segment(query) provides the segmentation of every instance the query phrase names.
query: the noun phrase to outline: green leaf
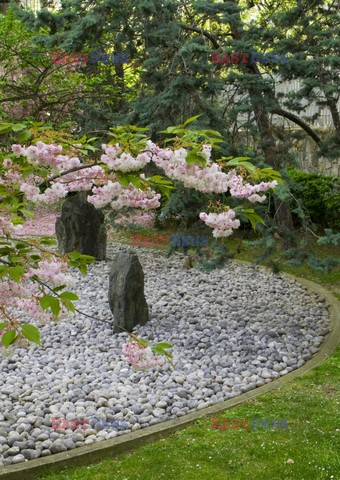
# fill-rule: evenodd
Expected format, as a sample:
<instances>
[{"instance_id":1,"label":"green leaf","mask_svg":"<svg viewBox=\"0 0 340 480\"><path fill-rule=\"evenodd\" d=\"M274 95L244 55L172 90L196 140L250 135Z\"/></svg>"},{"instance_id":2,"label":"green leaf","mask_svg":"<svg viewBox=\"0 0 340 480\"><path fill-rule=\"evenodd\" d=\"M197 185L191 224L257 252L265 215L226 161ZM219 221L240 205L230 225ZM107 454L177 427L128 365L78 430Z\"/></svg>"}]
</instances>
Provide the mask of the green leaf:
<instances>
[{"instance_id":1,"label":"green leaf","mask_svg":"<svg viewBox=\"0 0 340 480\"><path fill-rule=\"evenodd\" d=\"M243 162L245 160L250 160L250 157L236 157L232 160L237 160L239 162Z\"/></svg>"},{"instance_id":2,"label":"green leaf","mask_svg":"<svg viewBox=\"0 0 340 480\"><path fill-rule=\"evenodd\" d=\"M22 324L21 327L22 332L25 337L32 342L37 343L39 346L40 344L40 333L37 327L36 327L32 325Z\"/></svg>"},{"instance_id":3,"label":"green leaf","mask_svg":"<svg viewBox=\"0 0 340 480\"><path fill-rule=\"evenodd\" d=\"M74 306L71 300L70 300L66 298L62 298L61 301L64 306L70 311L73 313L77 312L76 311Z\"/></svg>"},{"instance_id":4,"label":"green leaf","mask_svg":"<svg viewBox=\"0 0 340 480\"><path fill-rule=\"evenodd\" d=\"M159 132L160 133L178 133L178 130L182 130L175 126L170 126L172 127L166 127L168 128L164 130Z\"/></svg>"},{"instance_id":5,"label":"green leaf","mask_svg":"<svg viewBox=\"0 0 340 480\"><path fill-rule=\"evenodd\" d=\"M22 124L15 124L11 127L13 132L16 132L24 129L25 127L26 129L26 125Z\"/></svg>"},{"instance_id":6,"label":"green leaf","mask_svg":"<svg viewBox=\"0 0 340 480\"><path fill-rule=\"evenodd\" d=\"M7 347L12 344L16 336L16 331L14 330L10 330L6 332L5 332L2 337L2 342L5 347Z\"/></svg>"},{"instance_id":7,"label":"green leaf","mask_svg":"<svg viewBox=\"0 0 340 480\"><path fill-rule=\"evenodd\" d=\"M243 210L242 215L250 221L253 229L255 230L256 228L256 224L259 223L266 225L265 224L264 220L258 215L254 213L248 212L245 210ZM249 210L251 210L250 208Z\"/></svg>"},{"instance_id":8,"label":"green leaf","mask_svg":"<svg viewBox=\"0 0 340 480\"><path fill-rule=\"evenodd\" d=\"M65 285L63 285L53 288L53 292L56 293L59 291L63 290L65 287Z\"/></svg>"},{"instance_id":9,"label":"green leaf","mask_svg":"<svg viewBox=\"0 0 340 480\"><path fill-rule=\"evenodd\" d=\"M164 178L160 175L155 175L151 177L150 176L149 180L152 180L156 182L163 179Z\"/></svg>"},{"instance_id":10,"label":"green leaf","mask_svg":"<svg viewBox=\"0 0 340 480\"><path fill-rule=\"evenodd\" d=\"M75 294L72 292L62 292L59 297L63 299L74 300L79 300L79 297Z\"/></svg>"},{"instance_id":11,"label":"green leaf","mask_svg":"<svg viewBox=\"0 0 340 480\"><path fill-rule=\"evenodd\" d=\"M159 175L155 175L147 179L148 181L152 181L157 184L160 185L173 185L173 182L169 180L166 180L165 177L163 177Z\"/></svg>"},{"instance_id":12,"label":"green leaf","mask_svg":"<svg viewBox=\"0 0 340 480\"><path fill-rule=\"evenodd\" d=\"M161 342L155 345L163 349L166 348L172 348L173 346L174 345L165 342Z\"/></svg>"},{"instance_id":13,"label":"green leaf","mask_svg":"<svg viewBox=\"0 0 340 480\"><path fill-rule=\"evenodd\" d=\"M25 209L20 209L21 213L26 217L30 218L34 218L34 214L31 212Z\"/></svg>"},{"instance_id":14,"label":"green leaf","mask_svg":"<svg viewBox=\"0 0 340 480\"><path fill-rule=\"evenodd\" d=\"M6 185L2 184L0 184L0 194L2 195L6 195L4 194L8 193L8 187Z\"/></svg>"},{"instance_id":15,"label":"green leaf","mask_svg":"<svg viewBox=\"0 0 340 480\"><path fill-rule=\"evenodd\" d=\"M80 268L80 273L81 271L82 275L86 275L87 271L87 269L86 265L82 264L81 264L79 268Z\"/></svg>"},{"instance_id":16,"label":"green leaf","mask_svg":"<svg viewBox=\"0 0 340 480\"><path fill-rule=\"evenodd\" d=\"M0 127L0 134L5 133L9 131L10 131L11 127L10 124L2 124Z\"/></svg>"},{"instance_id":17,"label":"green leaf","mask_svg":"<svg viewBox=\"0 0 340 480\"><path fill-rule=\"evenodd\" d=\"M86 144L86 145L83 146L86 148L86 149L91 151L94 152L97 150L99 150L91 145Z\"/></svg>"},{"instance_id":18,"label":"green leaf","mask_svg":"<svg viewBox=\"0 0 340 480\"><path fill-rule=\"evenodd\" d=\"M2 330L8 326L8 322L4 322L0 323L0 332Z\"/></svg>"},{"instance_id":19,"label":"green leaf","mask_svg":"<svg viewBox=\"0 0 340 480\"><path fill-rule=\"evenodd\" d=\"M199 114L201 115L198 115L191 117L184 122L183 126L189 125L188 124L193 122L201 116L203 114Z\"/></svg>"},{"instance_id":20,"label":"green leaf","mask_svg":"<svg viewBox=\"0 0 340 480\"><path fill-rule=\"evenodd\" d=\"M40 298L40 304L43 310L47 310L45 309L50 308L54 316L57 317L60 311L60 304L58 299L50 295L45 295L44 297Z\"/></svg>"},{"instance_id":21,"label":"green leaf","mask_svg":"<svg viewBox=\"0 0 340 480\"><path fill-rule=\"evenodd\" d=\"M86 261L86 263L93 263L95 261L95 257L91 256L92 255L80 254L80 260Z\"/></svg>"},{"instance_id":22,"label":"green leaf","mask_svg":"<svg viewBox=\"0 0 340 480\"><path fill-rule=\"evenodd\" d=\"M138 338L136 341L140 344L145 347L149 346L151 343L151 342L147 340L142 338Z\"/></svg>"},{"instance_id":23,"label":"green leaf","mask_svg":"<svg viewBox=\"0 0 340 480\"><path fill-rule=\"evenodd\" d=\"M29 139L31 136L32 138L32 134L31 130L26 130L24 131L19 135L18 140L20 143L25 141Z\"/></svg>"},{"instance_id":24,"label":"green leaf","mask_svg":"<svg viewBox=\"0 0 340 480\"><path fill-rule=\"evenodd\" d=\"M222 134L220 132L212 130L202 130L201 132L204 134L209 135L213 135L217 136L222 137ZM230 158L232 158L231 156Z\"/></svg>"},{"instance_id":25,"label":"green leaf","mask_svg":"<svg viewBox=\"0 0 340 480\"><path fill-rule=\"evenodd\" d=\"M0 265L0 278L1 278L7 274L8 272L8 267L4 265Z\"/></svg>"},{"instance_id":26,"label":"green leaf","mask_svg":"<svg viewBox=\"0 0 340 480\"><path fill-rule=\"evenodd\" d=\"M11 220L10 218L12 224L15 225L23 224L24 223L24 219L22 217L18 216L13 216L12 218L11 216Z\"/></svg>"},{"instance_id":27,"label":"green leaf","mask_svg":"<svg viewBox=\"0 0 340 480\"><path fill-rule=\"evenodd\" d=\"M247 171L252 172L256 171L256 167L252 164L249 162L244 161L240 161L240 158L247 158L245 157L241 157L239 158L235 158L227 162L227 165L230 166L240 166L244 167Z\"/></svg>"},{"instance_id":28,"label":"green leaf","mask_svg":"<svg viewBox=\"0 0 340 480\"><path fill-rule=\"evenodd\" d=\"M40 261L41 260L41 256L34 254L35 255L31 255L30 258L32 260L36 262Z\"/></svg>"},{"instance_id":29,"label":"green leaf","mask_svg":"<svg viewBox=\"0 0 340 480\"><path fill-rule=\"evenodd\" d=\"M206 164L206 159L204 155L198 152L197 153L191 152L189 153L188 153L186 157L186 161L189 165L197 163L201 165L201 166L205 166Z\"/></svg>"},{"instance_id":30,"label":"green leaf","mask_svg":"<svg viewBox=\"0 0 340 480\"><path fill-rule=\"evenodd\" d=\"M122 185L127 187L128 185L129 187L130 182L128 178L124 177L120 177L119 179L118 177L118 182Z\"/></svg>"},{"instance_id":31,"label":"green leaf","mask_svg":"<svg viewBox=\"0 0 340 480\"><path fill-rule=\"evenodd\" d=\"M56 245L57 243L55 239L48 237L43 237L40 241L41 244L44 245Z\"/></svg>"},{"instance_id":32,"label":"green leaf","mask_svg":"<svg viewBox=\"0 0 340 480\"><path fill-rule=\"evenodd\" d=\"M14 253L14 249L13 249L8 246L4 247L1 247L0 250L0 255L7 255L11 253Z\"/></svg>"},{"instance_id":33,"label":"green leaf","mask_svg":"<svg viewBox=\"0 0 340 480\"><path fill-rule=\"evenodd\" d=\"M260 172L267 173L269 175L276 174L274 175L279 175L279 172L278 172L271 168L264 168L260 170Z\"/></svg>"},{"instance_id":34,"label":"green leaf","mask_svg":"<svg viewBox=\"0 0 340 480\"><path fill-rule=\"evenodd\" d=\"M80 258L81 256L82 255L78 252L70 252L69 254L68 252L68 257L73 260L76 260Z\"/></svg>"},{"instance_id":35,"label":"green leaf","mask_svg":"<svg viewBox=\"0 0 340 480\"><path fill-rule=\"evenodd\" d=\"M10 267L8 270L9 277L14 281L18 283L21 277L25 272L25 271L24 267L18 265L14 267Z\"/></svg>"},{"instance_id":36,"label":"green leaf","mask_svg":"<svg viewBox=\"0 0 340 480\"><path fill-rule=\"evenodd\" d=\"M141 188L142 184L141 185L141 181L139 177L131 176L129 177L130 183L131 183L138 188Z\"/></svg>"}]
</instances>

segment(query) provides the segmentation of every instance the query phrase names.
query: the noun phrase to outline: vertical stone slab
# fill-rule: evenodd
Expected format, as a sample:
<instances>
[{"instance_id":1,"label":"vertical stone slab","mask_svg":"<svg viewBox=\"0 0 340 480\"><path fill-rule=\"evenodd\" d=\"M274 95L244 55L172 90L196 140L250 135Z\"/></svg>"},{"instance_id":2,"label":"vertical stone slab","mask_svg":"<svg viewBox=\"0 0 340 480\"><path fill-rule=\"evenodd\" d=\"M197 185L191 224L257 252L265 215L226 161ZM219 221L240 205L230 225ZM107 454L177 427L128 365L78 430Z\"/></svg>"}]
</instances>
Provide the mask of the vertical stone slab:
<instances>
[{"instance_id":1,"label":"vertical stone slab","mask_svg":"<svg viewBox=\"0 0 340 480\"><path fill-rule=\"evenodd\" d=\"M113 257L109 280L109 305L114 317L114 331L117 332L127 331L131 332L136 324L143 325L149 320L149 312L147 303L144 294L144 274L138 258L136 254L128 253L119 253Z\"/></svg>"},{"instance_id":2,"label":"vertical stone slab","mask_svg":"<svg viewBox=\"0 0 340 480\"><path fill-rule=\"evenodd\" d=\"M63 202L61 215L56 221L56 234L58 242L59 252L66 253L73 251L93 256L98 260L105 260L106 256L106 244L107 238L106 229L104 223L104 215L102 211L98 210L86 200L88 192L80 192L75 195L70 196Z\"/></svg>"}]
</instances>

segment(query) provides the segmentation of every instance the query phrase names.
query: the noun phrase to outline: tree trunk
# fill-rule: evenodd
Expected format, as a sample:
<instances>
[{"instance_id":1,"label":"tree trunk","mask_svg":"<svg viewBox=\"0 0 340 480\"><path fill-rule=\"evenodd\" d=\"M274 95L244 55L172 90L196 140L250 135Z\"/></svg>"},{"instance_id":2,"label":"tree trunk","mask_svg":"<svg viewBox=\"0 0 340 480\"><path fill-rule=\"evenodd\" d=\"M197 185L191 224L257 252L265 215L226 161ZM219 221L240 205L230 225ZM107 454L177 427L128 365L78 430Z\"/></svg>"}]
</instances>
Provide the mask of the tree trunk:
<instances>
[{"instance_id":1,"label":"tree trunk","mask_svg":"<svg viewBox=\"0 0 340 480\"><path fill-rule=\"evenodd\" d=\"M279 164L277 156L277 151L275 139L273 135L273 128L269 119L269 115L266 110L264 97L267 92L263 89L259 92L257 87L255 88L250 86L248 89L250 100L255 114L255 118L261 139L261 144L267 163L275 169L279 169ZM275 198L274 204L275 206L275 217L281 232L283 234L281 242L283 248L286 249L295 246L295 242L288 236L284 235L285 231L289 230L293 230L293 222L290 208L288 203ZM242 32L242 22L239 12L233 15L233 21L230 21L230 25L232 36L236 40L241 40L243 35ZM248 63L246 66L247 73L252 75L262 77L256 63ZM238 5L238 0L232 0L235 5ZM273 91L270 95L274 96Z\"/></svg>"}]
</instances>

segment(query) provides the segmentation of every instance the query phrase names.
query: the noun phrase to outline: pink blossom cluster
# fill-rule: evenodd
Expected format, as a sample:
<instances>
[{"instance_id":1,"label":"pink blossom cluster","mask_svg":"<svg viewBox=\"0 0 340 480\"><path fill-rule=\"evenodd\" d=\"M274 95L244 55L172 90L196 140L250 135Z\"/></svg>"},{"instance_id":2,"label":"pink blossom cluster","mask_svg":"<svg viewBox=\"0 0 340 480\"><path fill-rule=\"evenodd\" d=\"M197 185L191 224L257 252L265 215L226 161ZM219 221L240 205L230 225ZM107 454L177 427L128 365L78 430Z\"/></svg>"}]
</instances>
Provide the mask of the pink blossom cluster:
<instances>
[{"instance_id":1,"label":"pink blossom cluster","mask_svg":"<svg viewBox=\"0 0 340 480\"><path fill-rule=\"evenodd\" d=\"M12 145L12 150L14 154L25 156L30 164L35 165L46 165L59 172L75 168L81 165L79 158L75 157L70 157L67 155L61 155L63 148L61 145L47 144L39 140L37 143L26 148L18 144Z\"/></svg>"},{"instance_id":2,"label":"pink blossom cluster","mask_svg":"<svg viewBox=\"0 0 340 480\"><path fill-rule=\"evenodd\" d=\"M55 180L42 194L38 185L42 183L42 179L36 176L31 176L24 181L20 182L20 189L29 201L51 204L66 196L68 192L84 190L88 191L92 189L92 195L88 196L88 201L98 208L102 207L110 203L113 209L121 209L124 205L145 210L159 208L160 195L150 189L143 191L131 184L127 187L123 187L117 180L113 172L108 175L99 164L91 167L68 173ZM34 146L26 148L19 145L12 145L12 151L18 155L25 155L31 164L49 165L53 169L61 173L73 168L79 167L81 163L77 157L70 158L65 155L61 155L62 149L60 145L48 145L43 142L39 142ZM142 152L134 158L129 154L122 152L119 145L111 146L103 144L106 155L102 155L102 162L107 164L113 170L120 170L125 172L138 169L146 165L151 160L151 152ZM8 168L12 165L7 162Z\"/></svg>"},{"instance_id":3,"label":"pink blossom cluster","mask_svg":"<svg viewBox=\"0 0 340 480\"><path fill-rule=\"evenodd\" d=\"M9 158L3 160L3 166L6 168L11 168L13 164L11 159L7 159Z\"/></svg>"},{"instance_id":4,"label":"pink blossom cluster","mask_svg":"<svg viewBox=\"0 0 340 480\"><path fill-rule=\"evenodd\" d=\"M145 210L157 208L160 206L159 200L161 196L152 190L147 190L143 191L136 187L130 184L129 186L124 188L119 182L112 182L110 179L107 184L102 187L94 187L92 190L92 195L87 197L87 201L92 204L97 208L102 207L110 203L111 207L115 210L125 207L139 208Z\"/></svg>"},{"instance_id":5,"label":"pink blossom cluster","mask_svg":"<svg viewBox=\"0 0 340 480\"><path fill-rule=\"evenodd\" d=\"M183 182L184 186L188 188L193 188L204 193L225 193L228 189L228 177L215 162L210 165L202 168L195 164L189 165L186 160L188 152L186 149L182 148L172 151L171 149L161 149L155 145L149 144L149 148L154 152L153 160L157 165L163 169L165 173L169 178ZM210 151L207 145L202 152L206 155L207 161L210 157Z\"/></svg>"},{"instance_id":6,"label":"pink blossom cluster","mask_svg":"<svg viewBox=\"0 0 340 480\"><path fill-rule=\"evenodd\" d=\"M67 192L89 190L95 185L103 181L106 177L105 171L98 165L97 165L70 173L56 180L51 187L46 189L44 193L40 193L39 185L43 180L37 176L31 176L25 181L20 181L21 187L21 191L26 194L27 199L31 201L51 204L66 196ZM13 145L12 148L13 153L25 156L30 164L37 165L43 165L48 166L59 173L82 166L78 157L70 157L66 155L62 155L62 145L45 144L44 142L38 141L35 145L25 148L20 145ZM5 167L10 168L10 164L7 160ZM19 181L21 178L12 178L13 181Z\"/></svg>"},{"instance_id":7,"label":"pink blossom cluster","mask_svg":"<svg viewBox=\"0 0 340 480\"><path fill-rule=\"evenodd\" d=\"M59 169L62 168L63 158L61 155L62 149L62 145L48 145L43 142L39 141L34 145L32 145L26 148L18 144L12 145L12 150L14 154L25 156L30 164L35 165L44 165Z\"/></svg>"},{"instance_id":8,"label":"pink blossom cluster","mask_svg":"<svg viewBox=\"0 0 340 480\"><path fill-rule=\"evenodd\" d=\"M160 207L160 195L150 189L142 190L131 184L123 187L117 180L115 171L128 172L143 168L151 159L162 169L169 178L183 182L184 186L188 188L193 188L204 193L225 193L229 191L233 197L247 199L251 202L263 202L267 197L259 194L277 186L277 181L259 183L254 185L244 182L243 176L236 174L235 169L226 174L219 165L211 161L211 145L202 145L201 152L206 160L206 165L202 167L196 164L188 164L187 157L190 152L184 148L171 149L167 148L163 149L149 140L145 149L135 156L123 151L120 145L101 145L105 153L101 157L102 164L112 170L108 173L99 165L94 166L64 175L53 183L44 193L40 193L39 185L41 178L31 176L22 183L20 188L29 200L37 202L52 203L65 196L69 191L92 190L87 200L97 208L110 204L112 208L116 210L126 207L148 210ZM35 146L24 148L19 145L13 145L12 149L15 153L26 156L29 163L47 165L60 172L80 166L80 161L77 157L70 158L66 155L61 155L63 148L59 145L48 145L38 141ZM233 228L238 228L237 221L223 213L207 221L213 222L214 236L227 236L231 234ZM12 181L17 181L16 172L11 171L11 161L7 158L6 166L14 176ZM221 221L219 229L217 223ZM232 222L228 227L228 222Z\"/></svg>"},{"instance_id":9,"label":"pink blossom cluster","mask_svg":"<svg viewBox=\"0 0 340 480\"><path fill-rule=\"evenodd\" d=\"M140 344L136 341L132 341L128 343L122 345L122 350L124 355L127 360L132 366L134 370L146 370L152 367L164 364L164 360L161 356L153 354L153 353L150 347L145 347Z\"/></svg>"},{"instance_id":10,"label":"pink blossom cluster","mask_svg":"<svg viewBox=\"0 0 340 480\"><path fill-rule=\"evenodd\" d=\"M275 180L271 182L262 182L258 184L254 185L248 184L250 183L243 184L243 180L242 176L236 174L235 169L228 174L229 179L228 184L230 191L231 195L238 198L246 198L252 202L262 202L266 199L266 195L258 195L258 192L264 192L268 190L277 186L278 182Z\"/></svg>"},{"instance_id":11,"label":"pink blossom cluster","mask_svg":"<svg viewBox=\"0 0 340 480\"><path fill-rule=\"evenodd\" d=\"M240 225L240 221L237 219L235 219L235 213L231 208L228 211L220 213L212 213L208 214L204 212L200 213L200 219L213 229L213 236L217 238L220 237L225 237L229 236L233 233L233 229L237 229Z\"/></svg>"},{"instance_id":12,"label":"pink blossom cluster","mask_svg":"<svg viewBox=\"0 0 340 480\"><path fill-rule=\"evenodd\" d=\"M0 219L0 237L5 237L15 235L21 232L23 226L19 225L13 225L9 218L6 218L9 216L1 214Z\"/></svg>"},{"instance_id":13,"label":"pink blossom cluster","mask_svg":"<svg viewBox=\"0 0 340 480\"><path fill-rule=\"evenodd\" d=\"M48 287L72 286L76 280L68 273L68 266L66 262L50 254L49 256L40 261L38 268L28 267L25 273L20 278L18 282L11 280L6 277L0 278L0 304L2 308L7 310L10 315L20 311L31 317L43 322L49 321L52 315L43 312L39 303L40 298L49 292ZM62 307L61 315L67 314L67 309Z\"/></svg>"},{"instance_id":14,"label":"pink blossom cluster","mask_svg":"<svg viewBox=\"0 0 340 480\"><path fill-rule=\"evenodd\" d=\"M57 216L56 212L47 212L40 210L35 212L35 217L31 219L27 219L21 226L20 232L16 232L17 235L32 236L39 236L43 235L50 236L55 234L55 224Z\"/></svg>"},{"instance_id":15,"label":"pink blossom cluster","mask_svg":"<svg viewBox=\"0 0 340 480\"><path fill-rule=\"evenodd\" d=\"M186 160L188 153L187 149L181 148L173 151L170 149L162 149L151 143L147 145L154 154L154 162L163 169L166 175L171 179L182 181L185 187L189 188L193 188L203 193L226 193L230 188L230 194L238 198L246 198L252 202L263 202L267 197L256 194L259 192L264 192L277 185L277 181L269 182L263 182L257 185L243 184L243 177L236 174L235 169L227 174L224 173L219 165L215 163L210 164L211 146L207 145L203 145L202 150L208 161L208 165L202 168L195 164L189 165Z\"/></svg>"},{"instance_id":16,"label":"pink blossom cluster","mask_svg":"<svg viewBox=\"0 0 340 480\"><path fill-rule=\"evenodd\" d=\"M131 185L124 190L119 197L110 204L113 209L117 210L123 207L139 208L144 210L155 209L160 206L160 201L161 195L156 193L152 190L147 190L143 191Z\"/></svg>"},{"instance_id":17,"label":"pink blossom cluster","mask_svg":"<svg viewBox=\"0 0 340 480\"><path fill-rule=\"evenodd\" d=\"M3 166L5 170L3 174L5 176L1 177L0 176L1 183L7 186L10 185L17 183L21 183L23 182L23 178L17 166L14 166L12 160L8 158L7 158L3 160Z\"/></svg>"},{"instance_id":18,"label":"pink blossom cluster","mask_svg":"<svg viewBox=\"0 0 340 480\"><path fill-rule=\"evenodd\" d=\"M101 208L111 202L114 198L118 196L122 193L123 189L122 185L119 182L115 181L108 180L107 184L101 187L92 187L92 195L87 197L87 201L93 205L97 208Z\"/></svg>"},{"instance_id":19,"label":"pink blossom cluster","mask_svg":"<svg viewBox=\"0 0 340 480\"><path fill-rule=\"evenodd\" d=\"M33 202L51 204L56 202L60 199L65 197L67 194L67 190L63 184L57 183L53 183L51 187L47 188L44 193L40 193L39 187L34 185L30 183L22 183L20 187L20 191L24 193L27 199Z\"/></svg>"},{"instance_id":20,"label":"pink blossom cluster","mask_svg":"<svg viewBox=\"0 0 340 480\"><path fill-rule=\"evenodd\" d=\"M40 280L46 283L50 286L57 287L63 285L70 285L74 284L74 279L71 275L67 274L68 268L67 263L59 259L53 258L51 259L41 260L38 268L30 268L25 275L26 278L30 278L34 276L38 276Z\"/></svg>"},{"instance_id":21,"label":"pink blossom cluster","mask_svg":"<svg viewBox=\"0 0 340 480\"><path fill-rule=\"evenodd\" d=\"M28 278L22 278L21 281L17 283L17 282L10 280L4 278L0 279L0 290L1 308L8 308L8 312L13 314L18 311L25 312L25 314L33 318L39 318L40 321L46 321L51 317L42 311L39 302L39 298L43 295L38 295L37 286L33 283L28 281ZM4 320L6 320L5 316Z\"/></svg>"},{"instance_id":22,"label":"pink blossom cluster","mask_svg":"<svg viewBox=\"0 0 340 480\"><path fill-rule=\"evenodd\" d=\"M109 145L103 144L102 148L105 152L105 154L101 156L101 161L105 164L111 169L115 171L116 170L123 172L128 172L138 170L144 167L151 159L150 153L146 152L140 152L135 158L129 153L123 152L118 144L114 145Z\"/></svg>"},{"instance_id":23,"label":"pink blossom cluster","mask_svg":"<svg viewBox=\"0 0 340 480\"><path fill-rule=\"evenodd\" d=\"M132 224L140 226L146 228L153 228L155 221L155 212L145 212L137 210L125 215L120 214L115 218L114 223L118 225L125 225Z\"/></svg>"},{"instance_id":24,"label":"pink blossom cluster","mask_svg":"<svg viewBox=\"0 0 340 480\"><path fill-rule=\"evenodd\" d=\"M106 173L101 166L97 165L78 171L69 173L56 181L64 186L67 192L82 191L88 191L92 189L95 185L99 185L106 181L107 177Z\"/></svg>"}]
</instances>

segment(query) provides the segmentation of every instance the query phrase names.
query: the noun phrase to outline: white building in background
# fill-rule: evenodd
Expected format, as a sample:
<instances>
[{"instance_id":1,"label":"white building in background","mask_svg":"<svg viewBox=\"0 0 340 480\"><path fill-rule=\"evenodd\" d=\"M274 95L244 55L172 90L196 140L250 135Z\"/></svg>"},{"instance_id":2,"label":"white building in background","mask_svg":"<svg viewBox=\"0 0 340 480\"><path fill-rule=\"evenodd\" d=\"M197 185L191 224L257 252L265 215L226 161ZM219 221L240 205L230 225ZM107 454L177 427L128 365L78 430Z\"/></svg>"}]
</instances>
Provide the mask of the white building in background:
<instances>
[{"instance_id":1,"label":"white building in background","mask_svg":"<svg viewBox=\"0 0 340 480\"><path fill-rule=\"evenodd\" d=\"M21 4L23 8L27 9L31 9L35 11L39 10L41 7L41 1L39 0L20 0L20 4Z\"/></svg>"},{"instance_id":2,"label":"white building in background","mask_svg":"<svg viewBox=\"0 0 340 480\"><path fill-rule=\"evenodd\" d=\"M37 11L44 7L51 8L57 8L61 5L61 1L59 0L20 0L20 3L24 9L30 9L34 11Z\"/></svg>"}]
</instances>

